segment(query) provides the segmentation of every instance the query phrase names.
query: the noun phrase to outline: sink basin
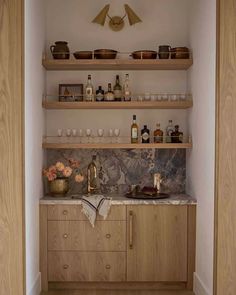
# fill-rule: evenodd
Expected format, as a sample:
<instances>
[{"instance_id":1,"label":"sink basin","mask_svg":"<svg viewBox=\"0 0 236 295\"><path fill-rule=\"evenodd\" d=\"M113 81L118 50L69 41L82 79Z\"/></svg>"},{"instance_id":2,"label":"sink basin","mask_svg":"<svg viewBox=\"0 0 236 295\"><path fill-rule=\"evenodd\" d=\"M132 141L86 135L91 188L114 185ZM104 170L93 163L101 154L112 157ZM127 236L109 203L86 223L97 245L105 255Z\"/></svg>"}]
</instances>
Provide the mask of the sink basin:
<instances>
[{"instance_id":1,"label":"sink basin","mask_svg":"<svg viewBox=\"0 0 236 295\"><path fill-rule=\"evenodd\" d=\"M139 193L129 193L125 194L125 197L135 199L144 199L148 200L157 199L164 199L169 197L169 195L164 193L158 193L150 195L149 194L145 194L141 192L137 192Z\"/></svg>"},{"instance_id":2,"label":"sink basin","mask_svg":"<svg viewBox=\"0 0 236 295\"><path fill-rule=\"evenodd\" d=\"M71 195L71 199L82 199L83 195L82 194L80 195Z\"/></svg>"}]
</instances>

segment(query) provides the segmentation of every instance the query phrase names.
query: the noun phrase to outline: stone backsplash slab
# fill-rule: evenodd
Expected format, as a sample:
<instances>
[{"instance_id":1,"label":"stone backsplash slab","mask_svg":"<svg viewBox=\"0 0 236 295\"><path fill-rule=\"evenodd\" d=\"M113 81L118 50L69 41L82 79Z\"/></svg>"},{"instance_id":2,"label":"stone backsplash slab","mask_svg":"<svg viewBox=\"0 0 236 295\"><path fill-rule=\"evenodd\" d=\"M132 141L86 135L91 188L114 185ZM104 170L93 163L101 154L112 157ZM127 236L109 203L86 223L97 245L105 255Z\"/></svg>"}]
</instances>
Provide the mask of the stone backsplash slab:
<instances>
[{"instance_id":1,"label":"stone backsplash slab","mask_svg":"<svg viewBox=\"0 0 236 295\"><path fill-rule=\"evenodd\" d=\"M92 155L96 155L96 163L98 172L100 187L102 193L123 193L128 191L130 185L134 184L138 184L141 186L153 186L153 174L159 172L164 178L162 188L164 192L171 193L185 193L186 175L186 150L182 149L144 149L138 150L134 149L130 150L121 149L119 150L47 150L46 155L46 161L48 166L54 164L58 161L66 163L68 158L72 158L80 161L80 168L77 170L85 176L85 181L81 184L76 183L73 178L70 181L70 194L82 193L86 193L87 189L87 168L92 159ZM47 186L45 181L45 193L47 193Z\"/></svg>"}]
</instances>

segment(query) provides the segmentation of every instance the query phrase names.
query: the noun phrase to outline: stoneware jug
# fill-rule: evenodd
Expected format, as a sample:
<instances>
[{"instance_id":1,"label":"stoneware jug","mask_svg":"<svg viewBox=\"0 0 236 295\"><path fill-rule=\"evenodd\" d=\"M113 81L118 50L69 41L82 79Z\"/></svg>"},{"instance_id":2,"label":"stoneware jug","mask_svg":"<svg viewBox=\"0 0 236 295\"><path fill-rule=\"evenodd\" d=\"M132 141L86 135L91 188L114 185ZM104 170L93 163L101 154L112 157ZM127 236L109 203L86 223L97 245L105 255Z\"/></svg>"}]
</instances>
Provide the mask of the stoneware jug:
<instances>
[{"instance_id":1,"label":"stoneware jug","mask_svg":"<svg viewBox=\"0 0 236 295\"><path fill-rule=\"evenodd\" d=\"M170 55L170 51L171 47L168 45L162 45L160 46L159 47L159 51L158 56L159 54L159 59L169 59Z\"/></svg>"},{"instance_id":2,"label":"stoneware jug","mask_svg":"<svg viewBox=\"0 0 236 295\"><path fill-rule=\"evenodd\" d=\"M50 48L52 55L54 59L69 59L70 57L70 51L68 46L68 42L64 41L58 41L54 43L56 44L51 46L50 47Z\"/></svg>"}]
</instances>

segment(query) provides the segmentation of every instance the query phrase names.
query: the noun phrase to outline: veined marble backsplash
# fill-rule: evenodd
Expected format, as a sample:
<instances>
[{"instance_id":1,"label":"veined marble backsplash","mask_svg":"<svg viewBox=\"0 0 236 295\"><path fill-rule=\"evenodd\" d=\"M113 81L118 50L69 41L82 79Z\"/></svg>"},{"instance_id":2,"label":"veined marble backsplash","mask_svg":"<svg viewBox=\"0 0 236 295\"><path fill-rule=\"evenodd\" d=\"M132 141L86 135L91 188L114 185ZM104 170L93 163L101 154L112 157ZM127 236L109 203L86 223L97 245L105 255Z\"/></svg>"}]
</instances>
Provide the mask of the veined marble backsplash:
<instances>
[{"instance_id":1,"label":"veined marble backsplash","mask_svg":"<svg viewBox=\"0 0 236 295\"><path fill-rule=\"evenodd\" d=\"M146 186L153 186L153 174L159 172L164 178L162 186L163 192L172 193L185 193L186 175L186 151L183 149L145 149L139 150L135 149L131 150L125 150L122 149L118 150L47 150L47 166L54 164L58 161L67 162L66 159L71 158L79 160L81 164L79 170L85 177L84 183L80 184L76 183L72 178L70 181L70 194L86 193L87 189L87 168L92 159L93 154L97 156L96 161L100 183L100 188L102 193L124 193L128 191L131 184L139 184L141 187ZM47 194L48 189L46 184L45 187L45 191Z\"/></svg>"}]
</instances>

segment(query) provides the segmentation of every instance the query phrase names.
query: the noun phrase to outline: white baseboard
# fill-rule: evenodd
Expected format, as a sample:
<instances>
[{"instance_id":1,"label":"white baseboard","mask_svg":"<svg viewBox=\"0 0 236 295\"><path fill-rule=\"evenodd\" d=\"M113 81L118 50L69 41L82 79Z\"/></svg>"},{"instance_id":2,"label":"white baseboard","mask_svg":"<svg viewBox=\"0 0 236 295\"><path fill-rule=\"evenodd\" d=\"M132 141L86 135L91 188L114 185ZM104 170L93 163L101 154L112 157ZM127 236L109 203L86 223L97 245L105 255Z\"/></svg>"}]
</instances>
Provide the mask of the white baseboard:
<instances>
[{"instance_id":1,"label":"white baseboard","mask_svg":"<svg viewBox=\"0 0 236 295\"><path fill-rule=\"evenodd\" d=\"M41 291L41 273L39 273L36 279L34 284L33 285L32 289L26 294L28 295L40 295Z\"/></svg>"},{"instance_id":2,"label":"white baseboard","mask_svg":"<svg viewBox=\"0 0 236 295\"><path fill-rule=\"evenodd\" d=\"M212 295L208 289L207 291L207 289L197 274L198 273L194 273L194 283L193 290L195 294L196 295Z\"/></svg>"}]
</instances>

